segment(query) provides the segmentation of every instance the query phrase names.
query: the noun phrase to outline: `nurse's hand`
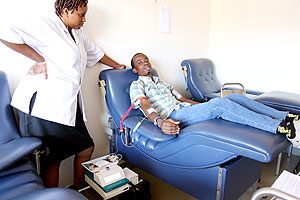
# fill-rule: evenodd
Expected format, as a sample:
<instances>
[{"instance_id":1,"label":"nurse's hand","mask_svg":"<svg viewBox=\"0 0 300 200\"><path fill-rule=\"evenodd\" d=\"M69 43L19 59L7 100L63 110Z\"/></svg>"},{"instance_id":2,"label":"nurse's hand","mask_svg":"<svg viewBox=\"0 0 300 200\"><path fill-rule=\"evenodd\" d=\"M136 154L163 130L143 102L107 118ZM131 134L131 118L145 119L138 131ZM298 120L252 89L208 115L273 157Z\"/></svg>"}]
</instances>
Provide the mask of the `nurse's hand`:
<instances>
[{"instance_id":1,"label":"nurse's hand","mask_svg":"<svg viewBox=\"0 0 300 200\"><path fill-rule=\"evenodd\" d=\"M39 64L37 63L31 67L27 74L30 75L36 75L41 74L43 73L46 80L48 78L47 69L46 63L42 64Z\"/></svg>"},{"instance_id":2,"label":"nurse's hand","mask_svg":"<svg viewBox=\"0 0 300 200\"><path fill-rule=\"evenodd\" d=\"M158 125L161 129L164 134L173 135L179 134L180 129L178 125L180 122L172 120L174 119L161 120L163 119L158 119L158 122L157 120Z\"/></svg>"},{"instance_id":3,"label":"nurse's hand","mask_svg":"<svg viewBox=\"0 0 300 200\"><path fill-rule=\"evenodd\" d=\"M126 65L120 64L121 65L116 65L116 68L114 69L125 69L126 67Z\"/></svg>"}]
</instances>

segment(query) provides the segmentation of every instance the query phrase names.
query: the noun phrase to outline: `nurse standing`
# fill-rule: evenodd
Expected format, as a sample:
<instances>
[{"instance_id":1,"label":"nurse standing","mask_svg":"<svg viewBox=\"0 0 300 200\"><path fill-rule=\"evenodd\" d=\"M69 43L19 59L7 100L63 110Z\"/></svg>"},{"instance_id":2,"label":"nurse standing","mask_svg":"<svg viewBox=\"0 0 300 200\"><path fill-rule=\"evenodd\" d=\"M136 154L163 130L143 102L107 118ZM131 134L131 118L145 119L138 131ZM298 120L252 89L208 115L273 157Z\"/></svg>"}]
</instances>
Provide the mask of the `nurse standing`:
<instances>
[{"instance_id":1,"label":"nurse standing","mask_svg":"<svg viewBox=\"0 0 300 200\"><path fill-rule=\"evenodd\" d=\"M55 11L48 16L42 17L27 24L21 23L17 23L1 30L0 39L5 45L31 59L37 63L30 68L26 77L22 79L15 91L12 100L11 105L19 110L20 122L20 131L23 136L33 136L41 138L43 142L43 146L48 150L47 156L42 157L41 161L42 169L42 176L46 187L57 187L59 180L59 167L61 161L75 154L74 163L74 182L73 187L77 188L83 180L84 170L80 163L90 160L94 147L94 143L88 132L84 123L85 117L84 108L81 90L81 86L86 66L90 67L94 65L98 62L107 65L116 69L124 69L126 66L119 64L108 56L98 47L89 40L81 28L86 21L86 15L88 8L88 0L56 0L55 5Z\"/></svg>"}]
</instances>

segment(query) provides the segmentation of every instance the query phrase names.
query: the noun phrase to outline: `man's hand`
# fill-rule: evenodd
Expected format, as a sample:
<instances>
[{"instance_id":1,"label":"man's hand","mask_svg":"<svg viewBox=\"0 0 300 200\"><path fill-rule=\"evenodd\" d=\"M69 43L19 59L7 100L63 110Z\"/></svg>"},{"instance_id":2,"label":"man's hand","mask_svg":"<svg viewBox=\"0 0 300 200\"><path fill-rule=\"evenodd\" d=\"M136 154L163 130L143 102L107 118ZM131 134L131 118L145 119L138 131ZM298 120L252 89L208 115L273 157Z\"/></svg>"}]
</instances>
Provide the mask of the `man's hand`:
<instances>
[{"instance_id":1,"label":"man's hand","mask_svg":"<svg viewBox=\"0 0 300 200\"><path fill-rule=\"evenodd\" d=\"M179 134L180 129L178 125L180 122L172 120L174 119L169 119L165 120L159 119L158 121L158 125L161 129L164 134L173 135Z\"/></svg>"},{"instance_id":2,"label":"man's hand","mask_svg":"<svg viewBox=\"0 0 300 200\"><path fill-rule=\"evenodd\" d=\"M33 65L30 69L27 74L30 75L36 75L41 74L43 73L46 80L48 78L47 69L47 68L46 64L41 64L43 65L34 64L36 65Z\"/></svg>"},{"instance_id":3,"label":"man's hand","mask_svg":"<svg viewBox=\"0 0 300 200\"><path fill-rule=\"evenodd\" d=\"M156 112L153 112L149 113L149 108L150 110L151 106L147 99L144 99L140 101L140 106L144 112L152 122L153 121L157 119L156 123L161 129L164 134L173 135L179 134L180 129L178 125L181 122L177 121L174 121L174 120L170 118L166 120L164 120L161 118L159 116Z\"/></svg>"}]
</instances>

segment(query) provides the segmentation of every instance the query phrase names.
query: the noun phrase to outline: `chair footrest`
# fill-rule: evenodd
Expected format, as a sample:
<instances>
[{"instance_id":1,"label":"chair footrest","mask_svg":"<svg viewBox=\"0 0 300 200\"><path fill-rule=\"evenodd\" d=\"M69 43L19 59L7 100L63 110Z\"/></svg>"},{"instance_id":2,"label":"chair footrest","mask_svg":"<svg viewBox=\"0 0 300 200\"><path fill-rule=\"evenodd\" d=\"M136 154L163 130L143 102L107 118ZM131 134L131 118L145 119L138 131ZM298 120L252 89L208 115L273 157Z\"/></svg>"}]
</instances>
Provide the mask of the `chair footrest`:
<instances>
[{"instance_id":1,"label":"chair footrest","mask_svg":"<svg viewBox=\"0 0 300 200\"><path fill-rule=\"evenodd\" d=\"M288 111L295 114L300 114L300 94L291 93L278 91L274 91L270 92L264 93L258 96L253 100L255 100L269 106L282 111Z\"/></svg>"}]
</instances>

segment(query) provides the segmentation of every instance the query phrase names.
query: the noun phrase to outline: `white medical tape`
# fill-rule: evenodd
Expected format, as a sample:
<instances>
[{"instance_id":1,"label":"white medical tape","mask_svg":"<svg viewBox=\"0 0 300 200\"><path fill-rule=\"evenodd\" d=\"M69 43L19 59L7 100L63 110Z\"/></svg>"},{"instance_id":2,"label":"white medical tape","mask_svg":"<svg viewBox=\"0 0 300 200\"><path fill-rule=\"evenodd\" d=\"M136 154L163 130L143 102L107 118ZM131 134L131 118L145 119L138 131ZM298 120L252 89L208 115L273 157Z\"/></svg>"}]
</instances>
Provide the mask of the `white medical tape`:
<instances>
[{"instance_id":1,"label":"white medical tape","mask_svg":"<svg viewBox=\"0 0 300 200\"><path fill-rule=\"evenodd\" d=\"M151 107L148 109L147 110L148 115L149 115L154 112L156 113L155 109Z\"/></svg>"},{"instance_id":2,"label":"white medical tape","mask_svg":"<svg viewBox=\"0 0 300 200\"><path fill-rule=\"evenodd\" d=\"M139 106L141 101L142 100L138 99L134 102L134 106Z\"/></svg>"},{"instance_id":3,"label":"white medical tape","mask_svg":"<svg viewBox=\"0 0 300 200\"><path fill-rule=\"evenodd\" d=\"M142 97L138 98L134 103L133 102L134 106L139 106L141 102L141 100L146 99L146 97Z\"/></svg>"}]
</instances>

